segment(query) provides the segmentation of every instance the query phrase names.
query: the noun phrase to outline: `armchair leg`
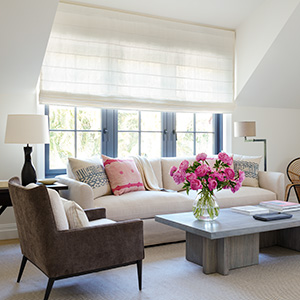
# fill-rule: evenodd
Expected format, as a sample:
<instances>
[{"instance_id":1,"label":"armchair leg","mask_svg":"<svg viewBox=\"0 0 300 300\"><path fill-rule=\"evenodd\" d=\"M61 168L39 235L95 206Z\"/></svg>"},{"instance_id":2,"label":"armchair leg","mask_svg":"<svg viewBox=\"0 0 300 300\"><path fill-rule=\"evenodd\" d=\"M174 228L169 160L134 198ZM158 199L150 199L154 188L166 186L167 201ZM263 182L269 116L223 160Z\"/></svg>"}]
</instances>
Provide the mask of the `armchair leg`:
<instances>
[{"instance_id":1,"label":"armchair leg","mask_svg":"<svg viewBox=\"0 0 300 300\"><path fill-rule=\"evenodd\" d=\"M142 290L142 260L138 260L137 263L137 268L138 278L139 290Z\"/></svg>"},{"instance_id":2,"label":"armchair leg","mask_svg":"<svg viewBox=\"0 0 300 300\"><path fill-rule=\"evenodd\" d=\"M45 294L44 299L44 300L48 300L50 293L52 289L52 287L54 283L55 279L51 278L49 278Z\"/></svg>"},{"instance_id":3,"label":"armchair leg","mask_svg":"<svg viewBox=\"0 0 300 300\"><path fill-rule=\"evenodd\" d=\"M17 282L19 283L21 279L26 263L28 259L23 255L21 264L18 276L17 278Z\"/></svg>"}]
</instances>

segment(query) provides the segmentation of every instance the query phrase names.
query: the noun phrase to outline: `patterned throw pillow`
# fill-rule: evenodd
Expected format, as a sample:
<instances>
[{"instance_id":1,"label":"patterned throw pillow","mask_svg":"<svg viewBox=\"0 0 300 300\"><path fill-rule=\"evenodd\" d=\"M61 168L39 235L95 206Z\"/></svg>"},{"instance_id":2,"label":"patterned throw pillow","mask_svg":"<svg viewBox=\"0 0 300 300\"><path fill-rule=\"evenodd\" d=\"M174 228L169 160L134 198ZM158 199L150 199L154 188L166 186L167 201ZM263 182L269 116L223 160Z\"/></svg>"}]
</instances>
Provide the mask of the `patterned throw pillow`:
<instances>
[{"instance_id":1,"label":"patterned throw pillow","mask_svg":"<svg viewBox=\"0 0 300 300\"><path fill-rule=\"evenodd\" d=\"M81 160L73 158L69 158L69 164L72 171L75 177L75 179L90 185L93 190L94 194L94 198L98 198L98 197L111 194L111 190L106 173L103 166L99 163L96 163L85 160Z\"/></svg>"},{"instance_id":2,"label":"patterned throw pillow","mask_svg":"<svg viewBox=\"0 0 300 300\"><path fill-rule=\"evenodd\" d=\"M259 187L258 180L259 165L262 157L260 156L248 156L234 155L234 171L237 172L240 170L245 172L245 179L242 184L244 186Z\"/></svg>"},{"instance_id":3,"label":"patterned throw pillow","mask_svg":"<svg viewBox=\"0 0 300 300\"><path fill-rule=\"evenodd\" d=\"M142 180L141 176L133 160L131 159L118 159L110 158L106 156L102 155L102 157L107 175L108 176L111 188L114 195L119 195L130 192L137 191L144 191L145 189Z\"/></svg>"}]
</instances>

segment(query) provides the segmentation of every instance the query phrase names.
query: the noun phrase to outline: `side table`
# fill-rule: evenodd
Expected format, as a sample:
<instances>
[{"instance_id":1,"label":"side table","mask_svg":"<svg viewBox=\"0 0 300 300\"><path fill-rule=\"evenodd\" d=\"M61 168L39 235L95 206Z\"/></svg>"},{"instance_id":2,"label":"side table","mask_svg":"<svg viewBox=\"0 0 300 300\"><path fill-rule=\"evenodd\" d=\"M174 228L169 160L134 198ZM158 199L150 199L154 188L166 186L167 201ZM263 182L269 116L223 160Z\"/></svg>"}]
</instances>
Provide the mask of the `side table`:
<instances>
[{"instance_id":1,"label":"side table","mask_svg":"<svg viewBox=\"0 0 300 300\"><path fill-rule=\"evenodd\" d=\"M0 215L4 212L7 207L12 206L12 203L10 198L9 191L8 187L0 187ZM62 190L67 190L68 188L68 186L64 184L56 182L56 183L50 185L46 185L47 188L49 188L53 189L57 191ZM39 184L38 182L37 184Z\"/></svg>"}]
</instances>

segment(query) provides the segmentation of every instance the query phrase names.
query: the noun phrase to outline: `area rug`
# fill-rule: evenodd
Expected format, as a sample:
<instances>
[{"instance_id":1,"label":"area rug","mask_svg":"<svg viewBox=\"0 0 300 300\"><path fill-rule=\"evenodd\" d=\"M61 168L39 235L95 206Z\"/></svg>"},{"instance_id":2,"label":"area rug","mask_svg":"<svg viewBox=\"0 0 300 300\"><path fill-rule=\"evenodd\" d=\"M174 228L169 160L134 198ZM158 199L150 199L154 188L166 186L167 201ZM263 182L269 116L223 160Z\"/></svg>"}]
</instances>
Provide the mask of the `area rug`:
<instances>
[{"instance_id":1,"label":"area rug","mask_svg":"<svg viewBox=\"0 0 300 300\"><path fill-rule=\"evenodd\" d=\"M146 257L143 266L143 290L139 292L135 265L82 276L56 281L50 296L49 300L149 300L195 300L300 300L300 286L299 282L300 268L300 253L279 247L266 248L260 255L260 264L253 266L232 270L227 277L218 274L204 275L201 267L185 260L185 243L179 243L162 246L146 248L145 253ZM0 245L0 300L42 300L47 282L47 277L30 263L26 266L21 283L15 283L21 259L19 244Z\"/></svg>"}]
</instances>

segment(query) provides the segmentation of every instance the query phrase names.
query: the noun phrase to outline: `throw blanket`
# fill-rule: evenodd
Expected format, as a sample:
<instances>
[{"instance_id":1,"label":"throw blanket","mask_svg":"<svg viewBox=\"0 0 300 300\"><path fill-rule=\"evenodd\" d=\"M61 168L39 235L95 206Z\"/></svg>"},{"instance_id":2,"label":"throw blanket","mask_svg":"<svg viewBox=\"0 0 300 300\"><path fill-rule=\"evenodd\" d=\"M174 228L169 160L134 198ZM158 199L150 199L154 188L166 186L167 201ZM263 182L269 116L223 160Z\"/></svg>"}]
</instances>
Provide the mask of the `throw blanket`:
<instances>
[{"instance_id":1,"label":"throw blanket","mask_svg":"<svg viewBox=\"0 0 300 300\"><path fill-rule=\"evenodd\" d=\"M159 191L163 189L159 187L158 181L155 175L152 167L150 163L146 157L136 156L132 156L133 159L141 175L144 186L146 190Z\"/></svg>"}]
</instances>

